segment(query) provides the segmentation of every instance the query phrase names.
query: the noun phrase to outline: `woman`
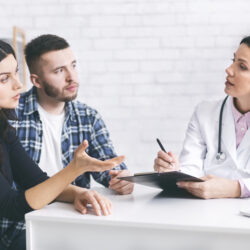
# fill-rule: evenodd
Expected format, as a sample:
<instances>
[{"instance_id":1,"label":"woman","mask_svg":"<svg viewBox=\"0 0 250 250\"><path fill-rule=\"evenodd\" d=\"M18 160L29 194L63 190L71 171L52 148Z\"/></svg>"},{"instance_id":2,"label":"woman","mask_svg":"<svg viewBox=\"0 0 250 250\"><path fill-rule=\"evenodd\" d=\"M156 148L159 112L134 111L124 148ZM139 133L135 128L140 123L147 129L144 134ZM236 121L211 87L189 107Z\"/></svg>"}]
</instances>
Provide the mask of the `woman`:
<instances>
[{"instance_id":1,"label":"woman","mask_svg":"<svg viewBox=\"0 0 250 250\"><path fill-rule=\"evenodd\" d=\"M0 249L25 249L25 245L24 214L35 209L39 209L55 200L69 202L73 202L78 211L85 215L87 202L92 205L97 215L101 215L101 210L104 215L110 214L111 204L107 199L96 192L70 185L75 178L87 171L101 171L108 170L119 164L124 160L123 156L117 157L106 161L102 161L89 157L85 151L88 146L88 142L84 141L78 148L75 153L72 162L65 168L55 175L50 178L43 172L39 168L27 155L16 137L14 129L8 123L8 119L14 118L11 111L17 106L22 86L19 81L17 63L13 49L6 43L0 40L0 226L1 229L0 234Z\"/></svg>"},{"instance_id":2,"label":"woman","mask_svg":"<svg viewBox=\"0 0 250 250\"><path fill-rule=\"evenodd\" d=\"M233 62L226 70L227 75L225 85L225 93L229 96L225 102L222 115L221 128L221 143L219 143L219 136L220 112L223 101L211 102L204 102L197 106L192 117L187 130L183 148L180 157L180 164L177 158L171 152L167 153L160 151L154 163L154 169L161 172L175 170L179 170L198 177L202 177L204 181L199 183L191 182L178 182L177 186L185 189L192 194L201 198L223 198L250 197L250 93L250 36L245 38L240 42L240 46L234 54Z\"/></svg>"}]
</instances>

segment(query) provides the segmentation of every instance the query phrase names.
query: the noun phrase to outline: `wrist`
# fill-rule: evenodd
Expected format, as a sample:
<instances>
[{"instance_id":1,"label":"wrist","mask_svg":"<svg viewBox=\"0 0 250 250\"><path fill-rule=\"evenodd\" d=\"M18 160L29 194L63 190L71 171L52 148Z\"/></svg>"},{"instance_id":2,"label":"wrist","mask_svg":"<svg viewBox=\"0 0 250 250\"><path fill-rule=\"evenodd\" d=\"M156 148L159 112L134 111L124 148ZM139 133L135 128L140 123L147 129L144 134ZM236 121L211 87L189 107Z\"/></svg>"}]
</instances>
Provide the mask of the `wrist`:
<instances>
[{"instance_id":1,"label":"wrist","mask_svg":"<svg viewBox=\"0 0 250 250\"><path fill-rule=\"evenodd\" d=\"M68 164L68 168L70 168L73 174L74 173L76 176L77 177L84 173L85 171L84 172L83 168L79 168L77 164L75 163L74 159Z\"/></svg>"},{"instance_id":2,"label":"wrist","mask_svg":"<svg viewBox=\"0 0 250 250\"><path fill-rule=\"evenodd\" d=\"M240 184L238 180L232 180L232 188L233 186L232 191L232 198L237 198L241 197L241 188Z\"/></svg>"},{"instance_id":3,"label":"wrist","mask_svg":"<svg viewBox=\"0 0 250 250\"><path fill-rule=\"evenodd\" d=\"M83 194L84 193L88 191L88 189L72 185L73 187L74 194L73 195L74 199L78 196Z\"/></svg>"}]
</instances>

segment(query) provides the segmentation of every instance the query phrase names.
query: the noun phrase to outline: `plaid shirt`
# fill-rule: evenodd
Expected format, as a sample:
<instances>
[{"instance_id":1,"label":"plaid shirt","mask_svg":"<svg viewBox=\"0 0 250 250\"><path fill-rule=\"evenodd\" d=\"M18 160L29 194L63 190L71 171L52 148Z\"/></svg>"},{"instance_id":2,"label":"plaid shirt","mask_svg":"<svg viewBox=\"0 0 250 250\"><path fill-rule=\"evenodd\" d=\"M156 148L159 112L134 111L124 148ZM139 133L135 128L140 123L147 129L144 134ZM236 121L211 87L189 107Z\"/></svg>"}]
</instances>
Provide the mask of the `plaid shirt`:
<instances>
[{"instance_id":1,"label":"plaid shirt","mask_svg":"<svg viewBox=\"0 0 250 250\"><path fill-rule=\"evenodd\" d=\"M85 138L89 141L89 146L86 152L91 156L101 160L104 160L112 158L116 156L111 141L109 137L109 133L101 117L97 111L77 101L73 101L65 103L65 118L63 126L61 138L62 158L62 162L64 167L68 165L73 158L73 154L76 149ZM20 99L19 106L16 111L17 113L18 121L10 121L11 125L16 128L18 136L23 146L31 158L39 165L41 155L43 131L38 109L36 88L34 87L22 95ZM109 171L105 171L100 173L94 172L87 172L80 176L75 181L75 185L83 187L90 188L90 174L98 182L108 187L110 179ZM126 165L123 163L118 166L114 169L126 169Z\"/></svg>"},{"instance_id":2,"label":"plaid shirt","mask_svg":"<svg viewBox=\"0 0 250 250\"><path fill-rule=\"evenodd\" d=\"M0 243L0 248L1 250L9 247L13 240L14 239L20 234L20 232L26 229L25 222L24 220L18 221L14 221L7 218L1 217L0 220L0 236L1 234ZM13 181L13 185L12 188L13 190L17 190L16 186Z\"/></svg>"},{"instance_id":3,"label":"plaid shirt","mask_svg":"<svg viewBox=\"0 0 250 250\"><path fill-rule=\"evenodd\" d=\"M21 232L22 231L26 229L25 225L25 221L12 221L6 218L0 218L1 232L1 237L0 248L1 250L9 247L12 242Z\"/></svg>"}]
</instances>

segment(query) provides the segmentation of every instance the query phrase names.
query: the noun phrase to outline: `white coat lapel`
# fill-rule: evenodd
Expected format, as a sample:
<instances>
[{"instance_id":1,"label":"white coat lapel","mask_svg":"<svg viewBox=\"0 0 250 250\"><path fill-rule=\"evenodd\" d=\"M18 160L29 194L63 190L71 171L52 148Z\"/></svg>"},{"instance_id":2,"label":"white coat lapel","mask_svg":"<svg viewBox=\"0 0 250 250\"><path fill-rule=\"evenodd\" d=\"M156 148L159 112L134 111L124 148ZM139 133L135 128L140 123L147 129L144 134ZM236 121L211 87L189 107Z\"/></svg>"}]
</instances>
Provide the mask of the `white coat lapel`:
<instances>
[{"instance_id":1,"label":"white coat lapel","mask_svg":"<svg viewBox=\"0 0 250 250\"><path fill-rule=\"evenodd\" d=\"M250 129L249 127L241 142L238 147L237 152L239 152L249 147L250 147ZM250 150L249 153L250 155Z\"/></svg>"},{"instance_id":2,"label":"white coat lapel","mask_svg":"<svg viewBox=\"0 0 250 250\"><path fill-rule=\"evenodd\" d=\"M222 146L222 151L224 151L223 146L223 144L226 148L227 152L225 152L225 153L230 155L235 162L236 162L237 157L236 152L236 142L235 125L232 110L232 99L230 96L226 102L224 109L222 121L222 139L223 143Z\"/></svg>"}]
</instances>

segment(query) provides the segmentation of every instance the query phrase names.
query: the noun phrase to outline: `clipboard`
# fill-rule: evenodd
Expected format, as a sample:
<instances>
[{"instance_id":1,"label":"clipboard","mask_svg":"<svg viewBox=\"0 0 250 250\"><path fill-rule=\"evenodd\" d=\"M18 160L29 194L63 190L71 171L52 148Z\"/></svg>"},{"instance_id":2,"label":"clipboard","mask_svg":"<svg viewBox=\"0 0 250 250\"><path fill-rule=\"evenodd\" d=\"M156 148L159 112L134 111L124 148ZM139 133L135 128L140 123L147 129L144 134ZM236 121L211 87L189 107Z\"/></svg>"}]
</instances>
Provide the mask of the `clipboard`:
<instances>
[{"instance_id":1,"label":"clipboard","mask_svg":"<svg viewBox=\"0 0 250 250\"><path fill-rule=\"evenodd\" d=\"M139 173L135 174L132 176L118 177L118 179L124 180L126 181L144 185L163 189L165 191L174 191L179 190L181 189L177 187L176 183L180 181L182 181L203 182L203 180L193 176L184 173L179 171L173 171L169 172L160 173L156 172L151 172Z\"/></svg>"}]
</instances>

